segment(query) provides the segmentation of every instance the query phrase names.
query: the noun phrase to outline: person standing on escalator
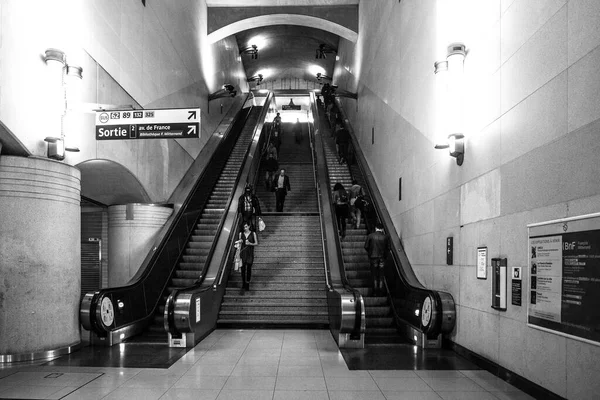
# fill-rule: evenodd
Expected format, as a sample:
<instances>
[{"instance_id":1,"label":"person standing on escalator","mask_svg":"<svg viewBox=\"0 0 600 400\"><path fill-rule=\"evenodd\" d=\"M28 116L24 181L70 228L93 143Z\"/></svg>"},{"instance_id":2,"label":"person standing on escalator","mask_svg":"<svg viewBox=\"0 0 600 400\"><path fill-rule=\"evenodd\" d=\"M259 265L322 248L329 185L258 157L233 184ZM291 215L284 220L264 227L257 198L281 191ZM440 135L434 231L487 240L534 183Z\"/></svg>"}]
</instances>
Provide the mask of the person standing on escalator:
<instances>
[{"instance_id":1,"label":"person standing on escalator","mask_svg":"<svg viewBox=\"0 0 600 400\"><path fill-rule=\"evenodd\" d=\"M348 193L340 182L337 182L334 186L333 198L333 202L335 206L335 211L338 228L338 232L341 238L344 239L346 234L346 219L348 218L349 206L349 198Z\"/></svg>"},{"instance_id":2,"label":"person standing on escalator","mask_svg":"<svg viewBox=\"0 0 600 400\"><path fill-rule=\"evenodd\" d=\"M375 227L375 231L368 235L364 247L368 254L370 262L371 273L373 278L373 293L375 296L384 294L383 284L385 260L390 251L390 238L384 233L384 229L382 224L378 222Z\"/></svg>"}]
</instances>

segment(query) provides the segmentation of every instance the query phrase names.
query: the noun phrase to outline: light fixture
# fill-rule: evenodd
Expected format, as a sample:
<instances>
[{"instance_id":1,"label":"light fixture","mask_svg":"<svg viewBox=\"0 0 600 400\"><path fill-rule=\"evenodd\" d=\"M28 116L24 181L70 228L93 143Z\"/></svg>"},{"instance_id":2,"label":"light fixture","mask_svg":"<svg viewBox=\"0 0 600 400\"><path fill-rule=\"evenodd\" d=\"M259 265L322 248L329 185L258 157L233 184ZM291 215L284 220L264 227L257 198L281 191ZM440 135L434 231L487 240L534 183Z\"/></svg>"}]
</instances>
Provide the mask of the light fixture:
<instances>
[{"instance_id":1,"label":"light fixture","mask_svg":"<svg viewBox=\"0 0 600 400\"><path fill-rule=\"evenodd\" d=\"M466 54L466 48L464 44L460 43L451 43L447 49L447 59L443 61L434 62L434 71L438 84L438 125L437 129L441 131L450 132L447 134L442 134L442 141L435 143L434 149L448 149L451 156L456 158L457 165L462 165L464 160L464 144L463 99L464 88L463 81L464 61Z\"/></svg>"},{"instance_id":2,"label":"light fixture","mask_svg":"<svg viewBox=\"0 0 600 400\"><path fill-rule=\"evenodd\" d=\"M338 51L335 49L330 47L325 44L320 44L318 48L316 49L315 58L318 59L325 59L328 57L325 55L335 53Z\"/></svg>"},{"instance_id":3,"label":"light fixture","mask_svg":"<svg viewBox=\"0 0 600 400\"><path fill-rule=\"evenodd\" d=\"M245 54L249 54L251 55L251 59L258 59L258 46L255 44L252 45L247 47L241 50L240 51L239 55Z\"/></svg>"},{"instance_id":4,"label":"light fixture","mask_svg":"<svg viewBox=\"0 0 600 400\"><path fill-rule=\"evenodd\" d=\"M65 137L64 128L67 118L67 112L69 109L67 102L68 97L67 94L68 88L65 81L65 77L77 78L80 81L83 77L83 68L75 65L69 65L67 61L67 56L62 50L51 48L45 50L43 58L45 63L49 66L60 71L60 76L55 78L59 79L60 93L61 104L60 108L61 118L61 132L60 137L47 137L43 140L48 143L47 157L58 160L64 160L65 156L65 151L76 152L80 151L78 147L74 146L65 146Z\"/></svg>"},{"instance_id":5,"label":"light fixture","mask_svg":"<svg viewBox=\"0 0 600 400\"><path fill-rule=\"evenodd\" d=\"M259 86L263 79L263 75L262 74L258 74L256 75L251 77L246 80L249 82L256 82L256 85Z\"/></svg>"},{"instance_id":6,"label":"light fixture","mask_svg":"<svg viewBox=\"0 0 600 400\"><path fill-rule=\"evenodd\" d=\"M224 84L221 89L209 95L209 101L219 98L228 97L234 97L237 95L237 91L233 85L229 84Z\"/></svg>"},{"instance_id":7,"label":"light fixture","mask_svg":"<svg viewBox=\"0 0 600 400\"><path fill-rule=\"evenodd\" d=\"M319 73L316 74L316 77L317 81L321 82L322 79L330 80L331 81L332 79L333 78L326 75L319 72Z\"/></svg>"}]
</instances>

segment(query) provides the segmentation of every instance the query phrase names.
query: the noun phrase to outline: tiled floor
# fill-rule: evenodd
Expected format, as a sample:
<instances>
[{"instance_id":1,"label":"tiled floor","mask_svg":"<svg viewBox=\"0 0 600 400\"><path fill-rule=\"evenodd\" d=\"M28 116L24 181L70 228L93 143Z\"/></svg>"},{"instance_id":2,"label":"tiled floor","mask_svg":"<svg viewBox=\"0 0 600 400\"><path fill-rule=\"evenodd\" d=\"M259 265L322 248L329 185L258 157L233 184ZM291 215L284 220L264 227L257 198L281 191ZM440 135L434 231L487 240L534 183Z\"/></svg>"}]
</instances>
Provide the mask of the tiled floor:
<instances>
[{"instance_id":1,"label":"tiled floor","mask_svg":"<svg viewBox=\"0 0 600 400\"><path fill-rule=\"evenodd\" d=\"M350 371L328 330L216 330L168 369L73 367L43 366L16 366L0 369L0 398L39 399L101 399L150 400L154 399L267 400L430 400L436 399L461 400L532 399L531 397L485 371L453 370L436 371L386 370Z\"/></svg>"}]
</instances>

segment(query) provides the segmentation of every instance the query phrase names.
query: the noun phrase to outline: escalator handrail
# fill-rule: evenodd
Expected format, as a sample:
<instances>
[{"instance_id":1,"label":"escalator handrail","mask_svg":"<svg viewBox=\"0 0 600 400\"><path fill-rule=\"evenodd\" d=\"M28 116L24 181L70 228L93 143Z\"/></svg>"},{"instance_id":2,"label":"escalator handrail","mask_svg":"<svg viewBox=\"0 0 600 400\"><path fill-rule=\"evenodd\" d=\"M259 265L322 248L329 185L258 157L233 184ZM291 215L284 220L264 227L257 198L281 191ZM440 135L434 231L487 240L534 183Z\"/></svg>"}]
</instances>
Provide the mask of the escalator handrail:
<instances>
[{"instance_id":1,"label":"escalator handrail","mask_svg":"<svg viewBox=\"0 0 600 400\"><path fill-rule=\"evenodd\" d=\"M356 163L364 179L364 182L371 197L372 209L376 214L377 218L383 225L392 243L390 247L390 252L392 256L394 267L394 271L402 283L414 290L430 296L435 303L435 308L440 311L444 309L439 293L440 291L426 288L418 279L415 274L410 263L394 226L391 218L386 208L381 206L385 204L372 175L369 170L367 161L358 144L354 131L351 126L339 99L340 98L336 98L336 104L340 112L344 117L344 122L350 134L351 142L354 151ZM424 327L416 326L397 314L395 307L393 307L395 318L420 330ZM441 317L435 323L435 330L441 329Z\"/></svg>"},{"instance_id":2,"label":"escalator handrail","mask_svg":"<svg viewBox=\"0 0 600 400\"><path fill-rule=\"evenodd\" d=\"M326 244L326 235L324 227L323 208L319 183L319 177L317 167L316 144L316 135L320 127L318 119L318 111L315 100L314 92L311 92L310 97L310 105L313 115L313 121L308 123L308 134L311 145L311 156L313 168L313 176L314 182L317 192L317 203L321 224L321 241L324 258L324 269L326 282L326 286L329 291L333 290L333 287L330 281L331 279L328 252ZM313 129L313 131L311 135L311 125Z\"/></svg>"},{"instance_id":3,"label":"escalator handrail","mask_svg":"<svg viewBox=\"0 0 600 400\"><path fill-rule=\"evenodd\" d=\"M366 322L364 317L365 311L364 299L362 295L356 288L352 287L347 279L345 272L345 266L339 238L335 233L338 229L334 203L333 205L331 201L332 197L331 192L331 183L329 177L329 171L326 159L326 155L325 146L323 138L323 131L320 126L321 122L319 110L313 96L312 106L313 116L316 125L315 132L320 132L321 140L321 153L324 161L323 166L325 173L324 179L327 187L327 191L323 198L319 195L319 201L320 213L322 213L322 207L328 207L332 217L332 224L334 229L333 242L335 246L338 263L338 267L340 271L340 282L341 286L346 292L351 293L354 298L355 306L355 321L353 325L355 333L361 333L364 331ZM325 222L323 217L321 220L322 228L322 232L325 232ZM323 238L323 245L325 249L325 238ZM314 151L316 158L316 145ZM333 279L331 283L333 285Z\"/></svg>"},{"instance_id":4,"label":"escalator handrail","mask_svg":"<svg viewBox=\"0 0 600 400\"><path fill-rule=\"evenodd\" d=\"M199 189L208 173L211 173L210 168L204 168L201 174L196 181L178 211L178 213L172 221L163 238L159 244L151 250L152 254L147 264L147 266L141 274L136 274L134 281L122 286L101 289L95 292L89 305L91 328L98 333L119 329L125 326L130 325L147 318L153 314L156 304L150 309L146 306L148 312L146 316L142 318L129 321L119 326L115 326L108 329L102 329L104 326L97 323L97 318L93 315L98 307L98 301L109 293L119 291L136 288L144 284L145 280L149 278L157 264L157 260L164 249L172 238L175 230L181 222L184 216L198 214L195 219L199 216L204 205L199 210L191 211L187 210L195 194ZM251 109L247 109L247 114L243 114L245 109L241 108L238 112L234 123L229 126L226 132L213 153L207 165L211 164L218 154L223 151L223 146L227 145L230 139L240 132L235 132L241 117L245 123L250 113ZM193 234L193 227L189 232ZM181 252L186 247L182 246ZM165 287L169 283L165 281ZM181 256L179 253L178 261Z\"/></svg>"},{"instance_id":5,"label":"escalator handrail","mask_svg":"<svg viewBox=\"0 0 600 400\"><path fill-rule=\"evenodd\" d=\"M227 218L227 212L224 212L218 227L216 236L211 245L211 248L207 257L203 271L201 276L194 284L187 287L173 290L169 295L165 307L165 330L173 334L180 334L176 330L176 326L174 318L177 299L180 294L194 292L202 292L216 289L221 282L227 261L221 263L220 269L215 276L220 277L217 283L213 282L205 283L205 279L221 234L224 229L224 225ZM257 132L260 137L268 109L268 105L272 97L272 93L269 93L264 103L260 114L257 119L257 123L252 134L252 142L257 136ZM250 144L246 150L244 156L244 160L241 166L235 181L234 188L238 188L243 177L252 144ZM227 247L225 260L229 260L233 247L231 244L232 235L237 235L238 218L236 217L230 230L230 234L227 240L228 245ZM229 210L236 197L237 190L233 190L228 199L225 210Z\"/></svg>"}]
</instances>

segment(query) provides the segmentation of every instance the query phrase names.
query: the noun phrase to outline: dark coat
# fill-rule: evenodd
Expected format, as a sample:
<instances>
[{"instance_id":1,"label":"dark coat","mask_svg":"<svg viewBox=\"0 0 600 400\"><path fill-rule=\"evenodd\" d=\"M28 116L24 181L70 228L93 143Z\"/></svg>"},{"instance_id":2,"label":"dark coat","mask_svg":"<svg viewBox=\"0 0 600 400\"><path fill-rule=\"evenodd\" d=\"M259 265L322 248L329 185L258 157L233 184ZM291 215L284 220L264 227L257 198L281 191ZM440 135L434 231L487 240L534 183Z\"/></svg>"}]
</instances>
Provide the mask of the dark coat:
<instances>
[{"instance_id":1,"label":"dark coat","mask_svg":"<svg viewBox=\"0 0 600 400\"><path fill-rule=\"evenodd\" d=\"M376 231L368 235L364 247L367 252L368 252L369 258L386 258L387 255L390 249L390 242L389 237L382 232Z\"/></svg>"},{"instance_id":2,"label":"dark coat","mask_svg":"<svg viewBox=\"0 0 600 400\"><path fill-rule=\"evenodd\" d=\"M257 196L252 194L251 196L251 200L253 208L253 215L259 216L263 215L261 213L260 203L257 197ZM244 194L239 198L238 203L238 213L243 213L244 211L244 201L245 194Z\"/></svg>"},{"instance_id":3,"label":"dark coat","mask_svg":"<svg viewBox=\"0 0 600 400\"><path fill-rule=\"evenodd\" d=\"M288 175L284 175L284 181L283 188L285 195L289 191L291 191L290 183ZM280 175L278 174L274 176L272 184L272 191L274 191L277 189L279 177Z\"/></svg>"}]
</instances>

